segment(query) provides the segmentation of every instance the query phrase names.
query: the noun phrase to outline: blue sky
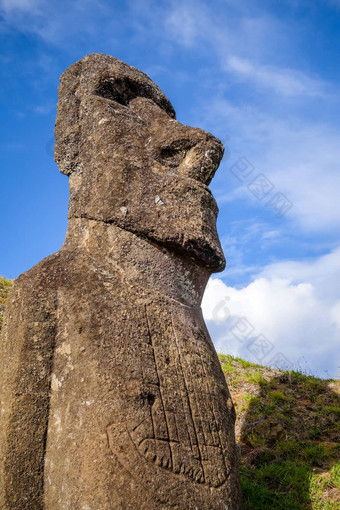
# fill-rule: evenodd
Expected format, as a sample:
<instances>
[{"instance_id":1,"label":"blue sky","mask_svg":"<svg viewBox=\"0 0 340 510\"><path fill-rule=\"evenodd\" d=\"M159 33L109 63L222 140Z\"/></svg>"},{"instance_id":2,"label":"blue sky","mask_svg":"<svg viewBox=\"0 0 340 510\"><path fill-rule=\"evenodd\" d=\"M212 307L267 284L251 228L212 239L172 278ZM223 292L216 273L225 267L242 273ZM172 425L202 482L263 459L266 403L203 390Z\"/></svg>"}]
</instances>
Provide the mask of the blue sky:
<instances>
[{"instance_id":1,"label":"blue sky","mask_svg":"<svg viewBox=\"0 0 340 510\"><path fill-rule=\"evenodd\" d=\"M294 367L323 377L338 376L340 332L340 205L339 80L340 0L285 0L278 2L263 0L162 1L144 0L126 1L0 0L0 90L1 132L0 170L2 182L0 275L15 277L61 247L65 235L68 193L67 178L59 173L52 156L54 126L59 76L72 63L88 53L99 52L110 54L146 72L168 95L181 122L206 129L222 139L226 147L225 157L211 186L220 207L218 226L227 261L227 269L210 281L203 304L206 320L217 349L273 365ZM240 339L239 326L249 325L244 331Z\"/></svg>"}]
</instances>

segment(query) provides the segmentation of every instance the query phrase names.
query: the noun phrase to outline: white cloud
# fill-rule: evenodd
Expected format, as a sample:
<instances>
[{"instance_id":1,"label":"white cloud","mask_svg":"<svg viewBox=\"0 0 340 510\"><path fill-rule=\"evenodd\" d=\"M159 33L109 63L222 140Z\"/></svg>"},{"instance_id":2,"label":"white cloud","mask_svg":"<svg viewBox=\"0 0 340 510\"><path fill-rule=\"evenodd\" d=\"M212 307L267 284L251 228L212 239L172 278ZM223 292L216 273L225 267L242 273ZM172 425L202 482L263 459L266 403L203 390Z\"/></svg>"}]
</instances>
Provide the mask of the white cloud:
<instances>
[{"instance_id":1,"label":"white cloud","mask_svg":"<svg viewBox=\"0 0 340 510\"><path fill-rule=\"evenodd\" d=\"M192 46L197 40L205 37L204 31L202 32L209 18L206 17L207 13L204 5L200 4L199 8L195 9L184 3L177 3L177 1L169 11L165 19L165 26L171 36L175 38L177 42L186 46Z\"/></svg>"},{"instance_id":2,"label":"white cloud","mask_svg":"<svg viewBox=\"0 0 340 510\"><path fill-rule=\"evenodd\" d=\"M338 300L330 310L331 318L334 324L340 329L340 300Z\"/></svg>"},{"instance_id":3,"label":"white cloud","mask_svg":"<svg viewBox=\"0 0 340 510\"><path fill-rule=\"evenodd\" d=\"M340 248L332 253L312 261L302 262L290 261L265 267L248 286L238 289L228 286L219 278L211 279L207 287L202 304L204 315L216 347L219 352L227 352L264 364L270 364L270 360L280 354L295 368L304 368L307 372L324 377L337 377L340 366L340 305L339 294L340 272ZM262 358L263 353L254 355L255 339L264 334L272 350ZM239 332L239 324L246 324L250 335L245 340ZM243 318L247 319L245 323L238 322ZM235 338L233 331L238 334L239 339Z\"/></svg>"},{"instance_id":4,"label":"white cloud","mask_svg":"<svg viewBox=\"0 0 340 510\"><path fill-rule=\"evenodd\" d=\"M285 96L290 97L302 95L315 96L323 96L325 93L325 84L320 80L314 79L302 72L293 69L281 68L276 66L264 65L257 63L253 63L246 59L241 58L237 56L231 55L226 59L225 68L241 79L272 89L276 92Z\"/></svg>"},{"instance_id":5,"label":"white cloud","mask_svg":"<svg viewBox=\"0 0 340 510\"><path fill-rule=\"evenodd\" d=\"M112 11L109 5L98 0L94 8L92 0L75 0L72 2L65 0L0 0L0 11L7 25L15 28L24 33L32 33L39 37L46 42L61 46L65 49L69 44L72 48L76 42L80 43L87 40L90 37L94 37L98 42L98 28L100 22L101 28L100 37L107 38L108 42L114 31L116 20L112 15Z\"/></svg>"},{"instance_id":6,"label":"white cloud","mask_svg":"<svg viewBox=\"0 0 340 510\"><path fill-rule=\"evenodd\" d=\"M174 45L209 54L212 62L218 72L225 70L231 77L262 87L266 92L270 89L284 97L317 96L323 95L326 85L322 80L312 77L300 70L271 64L278 59L274 48L280 45L282 53L288 52L292 43L287 29L280 20L262 11L261 15L254 12L248 3L229 1L228 15L220 16L219 11L213 8L205 1L186 1L156 2L152 0L128 1L130 24L140 36L151 35L163 43L166 39ZM7 22L25 32L33 32L46 41L58 44L64 42L63 38L75 33L93 33L94 20L99 13L103 13L106 21L100 20L103 31L110 32L107 25L111 25L111 38L114 31L114 9L107 1L97 1L95 11L91 0L76 0L71 3L63 0L59 2L42 0L0 0L0 7L3 11Z\"/></svg>"},{"instance_id":7,"label":"white cloud","mask_svg":"<svg viewBox=\"0 0 340 510\"><path fill-rule=\"evenodd\" d=\"M287 215L298 227L310 232L334 232L340 228L340 202L338 198L340 183L339 160L340 162L339 127L316 119L300 117L287 109L283 112L278 111L277 115L269 114L264 110L249 104L235 105L224 99L213 98L210 102L205 101L206 128L223 137L223 131L231 135L229 143L232 157L223 164L229 168L240 156L245 156L254 166L253 177L262 172L272 182L276 190L284 193L293 205ZM248 181L232 191L229 187L225 196L220 191L217 196L219 202L246 199L256 204L256 200L247 189ZM226 189L221 180L221 175L216 176L221 181L220 190ZM234 178L235 185L239 182ZM226 176L232 174L227 171Z\"/></svg>"},{"instance_id":8,"label":"white cloud","mask_svg":"<svg viewBox=\"0 0 340 510\"><path fill-rule=\"evenodd\" d=\"M291 43L285 26L277 19L265 14L260 15L250 14L250 7L231 2L229 17L221 18L203 2L184 2L173 1L165 12L164 25L167 35L176 44L189 48L196 47L197 51L209 48L212 61L217 62L220 69L226 71L236 78L252 85L276 92L284 97L297 97L301 96L318 97L326 94L328 86L323 80L311 76L303 70L270 64L272 60L277 61L277 54L272 52L278 41L282 49L286 47L287 52Z\"/></svg>"},{"instance_id":9,"label":"white cloud","mask_svg":"<svg viewBox=\"0 0 340 510\"><path fill-rule=\"evenodd\" d=\"M318 298L326 301L329 306L339 297L340 281L340 246L325 255L318 258L302 261L285 261L269 265L263 269L259 274L261 277L270 278L276 277L281 278L288 278L295 284L301 281L308 281L312 283L317 293Z\"/></svg>"},{"instance_id":10,"label":"white cloud","mask_svg":"<svg viewBox=\"0 0 340 510\"><path fill-rule=\"evenodd\" d=\"M6 13L8 13L12 11L16 11L20 10L25 11L30 11L35 10L37 6L38 7L41 2L40 0L0 0L0 9L1 9Z\"/></svg>"}]
</instances>

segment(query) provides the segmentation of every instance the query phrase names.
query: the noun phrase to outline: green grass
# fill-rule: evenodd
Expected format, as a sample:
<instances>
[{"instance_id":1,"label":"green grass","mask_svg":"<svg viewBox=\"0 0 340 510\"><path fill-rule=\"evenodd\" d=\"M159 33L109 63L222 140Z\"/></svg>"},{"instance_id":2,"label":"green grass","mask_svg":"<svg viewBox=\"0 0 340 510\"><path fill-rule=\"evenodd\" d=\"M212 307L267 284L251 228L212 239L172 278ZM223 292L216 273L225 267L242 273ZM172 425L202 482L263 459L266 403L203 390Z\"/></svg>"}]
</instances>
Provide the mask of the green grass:
<instances>
[{"instance_id":1,"label":"green grass","mask_svg":"<svg viewBox=\"0 0 340 510\"><path fill-rule=\"evenodd\" d=\"M319 474L312 474L310 481L310 489L311 499L313 503L313 510L339 510L339 500L337 495L340 492L334 492L340 489L340 462L337 462L330 470L328 476L323 476ZM330 496L327 500L324 496L325 493L330 494L334 493L335 497Z\"/></svg>"},{"instance_id":2,"label":"green grass","mask_svg":"<svg viewBox=\"0 0 340 510\"><path fill-rule=\"evenodd\" d=\"M330 473L331 482L336 488L340 488L340 462L338 462L331 468Z\"/></svg>"},{"instance_id":3,"label":"green grass","mask_svg":"<svg viewBox=\"0 0 340 510\"><path fill-rule=\"evenodd\" d=\"M241 366L242 368L255 367L260 367L260 365L252 363L237 357L227 354L219 354L218 356L220 360L223 369L226 366Z\"/></svg>"},{"instance_id":4,"label":"green grass","mask_svg":"<svg viewBox=\"0 0 340 510\"><path fill-rule=\"evenodd\" d=\"M0 331L1 329L3 320L3 316L5 305L7 299L8 291L9 291L11 287L13 282L0 276Z\"/></svg>"},{"instance_id":5,"label":"green grass","mask_svg":"<svg viewBox=\"0 0 340 510\"><path fill-rule=\"evenodd\" d=\"M310 508L310 493L309 489L310 481L310 469L308 464L304 463L297 463L293 461L279 459L259 466L241 467L243 496L244 498L244 510L266 510L270 509L281 510L300 510Z\"/></svg>"},{"instance_id":6,"label":"green grass","mask_svg":"<svg viewBox=\"0 0 340 510\"><path fill-rule=\"evenodd\" d=\"M289 397L284 393L280 390L273 390L268 393L268 397L270 401L274 404L279 404L287 402L289 399Z\"/></svg>"},{"instance_id":7,"label":"green grass","mask_svg":"<svg viewBox=\"0 0 340 510\"><path fill-rule=\"evenodd\" d=\"M339 418L340 416L340 406L335 406L329 405L331 406L324 406L322 411L328 414L333 414Z\"/></svg>"},{"instance_id":8,"label":"green grass","mask_svg":"<svg viewBox=\"0 0 340 510\"><path fill-rule=\"evenodd\" d=\"M235 404L237 419L237 437L241 453L241 478L245 510L340 510L340 447L339 442L340 438L339 415L340 399L339 390L335 381L327 381L294 371L290 372L276 370L243 361L228 355L224 355L219 358Z\"/></svg>"}]
</instances>

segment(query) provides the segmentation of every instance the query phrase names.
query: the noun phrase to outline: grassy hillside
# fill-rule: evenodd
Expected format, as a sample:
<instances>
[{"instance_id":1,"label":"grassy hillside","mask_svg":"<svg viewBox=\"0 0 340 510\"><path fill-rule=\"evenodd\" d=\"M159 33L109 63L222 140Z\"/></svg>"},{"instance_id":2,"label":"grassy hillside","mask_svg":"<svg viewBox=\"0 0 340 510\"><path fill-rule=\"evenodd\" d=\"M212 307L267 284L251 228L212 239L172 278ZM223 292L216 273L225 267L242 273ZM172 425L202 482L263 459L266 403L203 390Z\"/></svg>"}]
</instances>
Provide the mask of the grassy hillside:
<instances>
[{"instance_id":1,"label":"grassy hillside","mask_svg":"<svg viewBox=\"0 0 340 510\"><path fill-rule=\"evenodd\" d=\"M241 454L241 471L245 510L340 510L340 381L322 380L296 372L286 372L267 368L249 363L241 359L220 355L220 359L235 405L237 417L236 432Z\"/></svg>"},{"instance_id":2,"label":"grassy hillside","mask_svg":"<svg viewBox=\"0 0 340 510\"><path fill-rule=\"evenodd\" d=\"M241 472L244 500L244 510L340 510L340 381L322 380L296 372L286 372L255 365L231 356L220 355L221 365L227 380L235 405L237 415L236 432L241 454ZM2 316L8 292L13 282L0 277L0 329L2 324Z\"/></svg>"},{"instance_id":3,"label":"grassy hillside","mask_svg":"<svg viewBox=\"0 0 340 510\"><path fill-rule=\"evenodd\" d=\"M11 280L7 280L0 276L0 329L1 331L4 310L8 292L12 285L12 281Z\"/></svg>"}]
</instances>

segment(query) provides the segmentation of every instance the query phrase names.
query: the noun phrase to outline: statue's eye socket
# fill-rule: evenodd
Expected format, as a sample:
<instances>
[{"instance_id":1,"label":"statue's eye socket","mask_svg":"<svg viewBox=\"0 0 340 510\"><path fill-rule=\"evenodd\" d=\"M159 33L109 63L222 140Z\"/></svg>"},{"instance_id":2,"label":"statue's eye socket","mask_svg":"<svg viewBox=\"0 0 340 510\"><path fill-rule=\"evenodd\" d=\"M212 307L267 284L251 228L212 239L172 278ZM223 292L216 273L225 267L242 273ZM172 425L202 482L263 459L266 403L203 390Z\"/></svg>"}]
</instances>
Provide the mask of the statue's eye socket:
<instances>
[{"instance_id":1,"label":"statue's eye socket","mask_svg":"<svg viewBox=\"0 0 340 510\"><path fill-rule=\"evenodd\" d=\"M162 164L173 167L178 166L184 159L187 153L195 144L195 142L188 140L177 140L169 145L160 149L155 159Z\"/></svg>"},{"instance_id":2,"label":"statue's eye socket","mask_svg":"<svg viewBox=\"0 0 340 510\"><path fill-rule=\"evenodd\" d=\"M126 78L124 79L117 79L113 81L106 79L101 80L98 85L95 91L95 94L102 97L119 103L125 106L128 106L131 100L139 96L145 97L147 92L143 86L138 84L132 80Z\"/></svg>"},{"instance_id":3,"label":"statue's eye socket","mask_svg":"<svg viewBox=\"0 0 340 510\"><path fill-rule=\"evenodd\" d=\"M165 96L162 97L156 93L152 86L146 83L138 82L126 77L127 78L122 78L112 79L104 78L100 80L95 90L95 95L114 101L124 106L129 106L130 101L138 97L143 97L151 99L171 117L175 118L175 113L171 104L166 98Z\"/></svg>"}]
</instances>

